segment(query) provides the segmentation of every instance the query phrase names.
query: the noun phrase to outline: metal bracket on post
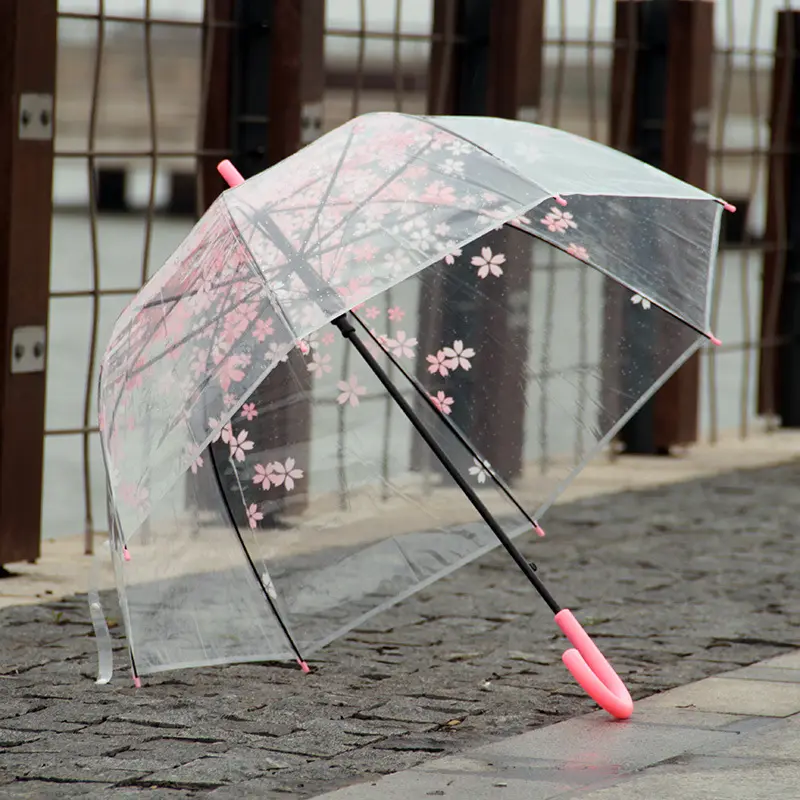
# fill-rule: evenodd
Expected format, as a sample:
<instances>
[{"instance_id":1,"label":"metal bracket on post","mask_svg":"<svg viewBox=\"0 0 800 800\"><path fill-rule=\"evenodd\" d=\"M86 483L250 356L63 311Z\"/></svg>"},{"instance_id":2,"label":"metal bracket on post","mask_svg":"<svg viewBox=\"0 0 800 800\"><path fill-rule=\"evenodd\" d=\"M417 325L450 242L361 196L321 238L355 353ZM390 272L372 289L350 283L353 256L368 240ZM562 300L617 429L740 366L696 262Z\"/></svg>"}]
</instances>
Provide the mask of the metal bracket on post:
<instances>
[{"instance_id":1,"label":"metal bracket on post","mask_svg":"<svg viewBox=\"0 0 800 800\"><path fill-rule=\"evenodd\" d=\"M44 326L21 326L13 329L10 360L10 371L13 374L45 372L46 342L46 330Z\"/></svg>"},{"instance_id":2,"label":"metal bracket on post","mask_svg":"<svg viewBox=\"0 0 800 800\"><path fill-rule=\"evenodd\" d=\"M19 140L32 140L47 141L53 139L54 129L53 111L54 107L54 99L52 94L22 93L19 99L18 136Z\"/></svg>"}]
</instances>

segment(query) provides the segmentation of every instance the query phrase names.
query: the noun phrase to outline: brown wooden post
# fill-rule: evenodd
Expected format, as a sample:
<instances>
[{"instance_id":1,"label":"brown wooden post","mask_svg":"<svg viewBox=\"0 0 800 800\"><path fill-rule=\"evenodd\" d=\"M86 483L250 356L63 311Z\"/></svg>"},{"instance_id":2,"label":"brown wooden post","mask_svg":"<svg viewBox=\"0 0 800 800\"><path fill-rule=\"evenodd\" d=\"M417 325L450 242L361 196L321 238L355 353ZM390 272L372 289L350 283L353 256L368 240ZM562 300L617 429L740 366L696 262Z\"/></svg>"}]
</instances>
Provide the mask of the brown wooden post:
<instances>
[{"instance_id":1,"label":"brown wooden post","mask_svg":"<svg viewBox=\"0 0 800 800\"><path fill-rule=\"evenodd\" d=\"M611 93L611 145L646 161L685 181L702 188L706 183L713 55L713 0L616 0L615 43ZM628 424L619 435L629 453L668 454L672 447L696 441L698 434L699 378L700 359L696 355L678 371ZM626 308L614 286L607 293L609 324L605 333L607 345L611 348L620 331ZM605 382L610 389L618 380L618 375L607 373ZM670 347L669 336L664 331L661 346Z\"/></svg>"},{"instance_id":2,"label":"brown wooden post","mask_svg":"<svg viewBox=\"0 0 800 800\"><path fill-rule=\"evenodd\" d=\"M210 0L204 48L207 101L201 127L204 151L225 151L246 178L291 155L320 134L324 80L324 0ZM312 410L299 392L295 403L251 424L252 438L264 447L280 447L295 442L298 461L306 461ZM278 364L269 380L257 390L252 399L263 405L284 396L284 381L306 380L303 390L310 391L310 374L295 351L287 364ZM217 155L202 158L198 163L201 203L205 209L226 186L216 173ZM293 503L302 502L301 495L293 495Z\"/></svg>"},{"instance_id":3,"label":"brown wooden post","mask_svg":"<svg viewBox=\"0 0 800 800\"><path fill-rule=\"evenodd\" d=\"M537 121L541 96L544 0L511 0L501 3L436 0L434 6L433 45L430 59L428 113L481 115ZM495 469L507 479L514 479L522 469L526 400L524 387L500 358L481 365L481 381L476 381L469 375L460 375L458 391L469 395L470 419L455 420ZM497 347L513 363L524 363L526 359L530 279L530 271L509 270L504 281L482 287L483 295L515 325L497 323L494 334ZM420 309L420 352L435 351L444 322L441 309L426 299ZM527 237L502 230L491 235L491 246L504 252L513 261L529 259L531 244ZM421 380L426 377L424 362L419 367ZM421 465L420 451L415 450L414 462ZM466 248L462 258L477 254ZM480 318L481 309L476 308L474 319ZM471 456L463 454L471 465Z\"/></svg>"},{"instance_id":4,"label":"brown wooden post","mask_svg":"<svg viewBox=\"0 0 800 800\"><path fill-rule=\"evenodd\" d=\"M800 94L800 11L787 9L778 12L770 117L771 134L770 141L766 243L764 258L758 409L760 414L778 415L784 427L800 427Z\"/></svg>"},{"instance_id":5,"label":"brown wooden post","mask_svg":"<svg viewBox=\"0 0 800 800\"><path fill-rule=\"evenodd\" d=\"M44 450L46 329L48 320L53 153L54 101L56 62L56 3L51 0L6 0L0 4L0 171L3 177L0 195L0 323L2 330L0 364L0 565L39 558Z\"/></svg>"}]
</instances>

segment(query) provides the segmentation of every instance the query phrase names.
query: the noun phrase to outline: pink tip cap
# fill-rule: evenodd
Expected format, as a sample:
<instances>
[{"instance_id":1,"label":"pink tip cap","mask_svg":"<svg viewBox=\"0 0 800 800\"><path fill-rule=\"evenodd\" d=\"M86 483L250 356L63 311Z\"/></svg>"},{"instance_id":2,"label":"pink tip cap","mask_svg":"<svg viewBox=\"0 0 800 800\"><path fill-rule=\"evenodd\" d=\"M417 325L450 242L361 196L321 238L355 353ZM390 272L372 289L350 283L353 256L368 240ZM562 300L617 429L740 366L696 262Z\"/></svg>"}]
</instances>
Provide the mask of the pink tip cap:
<instances>
[{"instance_id":1,"label":"pink tip cap","mask_svg":"<svg viewBox=\"0 0 800 800\"><path fill-rule=\"evenodd\" d=\"M723 206L724 210L729 212L734 213L737 211L736 206L724 201L721 201Z\"/></svg>"},{"instance_id":2,"label":"pink tip cap","mask_svg":"<svg viewBox=\"0 0 800 800\"><path fill-rule=\"evenodd\" d=\"M632 715L633 701L625 685L570 610L564 609L555 615L555 621L574 647L564 652L561 660L579 684L596 703L617 719L627 719Z\"/></svg>"},{"instance_id":3,"label":"pink tip cap","mask_svg":"<svg viewBox=\"0 0 800 800\"><path fill-rule=\"evenodd\" d=\"M309 666L305 661L301 659L297 659L297 663L298 663L303 673L307 674L311 671Z\"/></svg>"},{"instance_id":4,"label":"pink tip cap","mask_svg":"<svg viewBox=\"0 0 800 800\"><path fill-rule=\"evenodd\" d=\"M230 160L225 159L216 166L219 173L231 188L238 186L244 183L244 179L240 172L235 167Z\"/></svg>"},{"instance_id":5,"label":"pink tip cap","mask_svg":"<svg viewBox=\"0 0 800 800\"><path fill-rule=\"evenodd\" d=\"M123 546L123 556L125 561L129 561L131 560L131 556L127 546Z\"/></svg>"},{"instance_id":6,"label":"pink tip cap","mask_svg":"<svg viewBox=\"0 0 800 800\"><path fill-rule=\"evenodd\" d=\"M554 197L555 201L561 206L567 206L567 202L563 197L558 194L557 193Z\"/></svg>"},{"instance_id":7,"label":"pink tip cap","mask_svg":"<svg viewBox=\"0 0 800 800\"><path fill-rule=\"evenodd\" d=\"M534 526L534 530L536 534L540 537L544 537L547 535L546 534L543 528L537 522Z\"/></svg>"},{"instance_id":8,"label":"pink tip cap","mask_svg":"<svg viewBox=\"0 0 800 800\"><path fill-rule=\"evenodd\" d=\"M722 345L722 341L716 337L712 335L709 335L709 340L716 346L720 346Z\"/></svg>"},{"instance_id":9,"label":"pink tip cap","mask_svg":"<svg viewBox=\"0 0 800 800\"><path fill-rule=\"evenodd\" d=\"M134 675L133 677L133 681L135 688L140 689L142 686L141 678L138 676Z\"/></svg>"}]
</instances>

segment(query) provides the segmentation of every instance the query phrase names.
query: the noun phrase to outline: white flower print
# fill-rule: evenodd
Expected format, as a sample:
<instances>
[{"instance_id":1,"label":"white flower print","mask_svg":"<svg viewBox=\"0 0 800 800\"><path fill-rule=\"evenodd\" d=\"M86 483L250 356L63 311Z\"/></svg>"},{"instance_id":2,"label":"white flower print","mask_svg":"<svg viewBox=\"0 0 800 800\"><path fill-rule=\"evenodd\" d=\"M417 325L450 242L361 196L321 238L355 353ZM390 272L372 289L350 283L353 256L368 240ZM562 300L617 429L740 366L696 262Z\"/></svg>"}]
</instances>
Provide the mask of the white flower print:
<instances>
[{"instance_id":1,"label":"white flower print","mask_svg":"<svg viewBox=\"0 0 800 800\"><path fill-rule=\"evenodd\" d=\"M479 267L477 274L481 279L485 279L490 274L498 278L504 273L500 265L505 263L506 259L505 255L501 253L493 254L491 248L484 246L481 250L481 255L473 257L471 261L472 265Z\"/></svg>"},{"instance_id":2,"label":"white flower print","mask_svg":"<svg viewBox=\"0 0 800 800\"><path fill-rule=\"evenodd\" d=\"M445 147L446 151L455 156L462 156L470 153L473 149L473 147L465 141L460 139L456 139Z\"/></svg>"},{"instance_id":3,"label":"white flower print","mask_svg":"<svg viewBox=\"0 0 800 800\"><path fill-rule=\"evenodd\" d=\"M366 388L359 385L358 380L356 375L351 375L348 381L338 381L337 386L341 392L337 398L337 402L341 405L348 403L353 407L359 406L359 397L366 393Z\"/></svg>"},{"instance_id":4,"label":"white flower print","mask_svg":"<svg viewBox=\"0 0 800 800\"><path fill-rule=\"evenodd\" d=\"M325 354L323 355L317 352L314 352L311 361L307 363L307 368L315 377L319 377L326 373L331 372L332 368L330 365L332 359L330 354Z\"/></svg>"},{"instance_id":5,"label":"white flower print","mask_svg":"<svg viewBox=\"0 0 800 800\"><path fill-rule=\"evenodd\" d=\"M462 255L462 250L456 247L456 240L449 240L444 244L448 252L444 255L444 260L446 264L450 265L454 264L456 258Z\"/></svg>"},{"instance_id":6,"label":"white flower print","mask_svg":"<svg viewBox=\"0 0 800 800\"><path fill-rule=\"evenodd\" d=\"M284 463L277 461L272 463L273 472L268 477L273 485L278 486L283 485L287 491L291 491L295 488L295 481L304 478L304 473L302 469L296 468L294 457L288 457Z\"/></svg>"},{"instance_id":7,"label":"white flower print","mask_svg":"<svg viewBox=\"0 0 800 800\"><path fill-rule=\"evenodd\" d=\"M639 294L634 294L631 298L631 302L635 305L640 305L643 310L648 310L651 306L651 301L644 297Z\"/></svg>"},{"instance_id":8,"label":"white flower print","mask_svg":"<svg viewBox=\"0 0 800 800\"><path fill-rule=\"evenodd\" d=\"M269 347L265 357L267 361L277 361L280 363L286 363L288 360L288 353L283 352L283 348L273 341L269 346Z\"/></svg>"},{"instance_id":9,"label":"white flower print","mask_svg":"<svg viewBox=\"0 0 800 800\"><path fill-rule=\"evenodd\" d=\"M246 456L246 451L251 450L254 446L254 442L248 439L248 434L246 430L241 430L237 437L232 437L230 441L230 457L240 462L244 461Z\"/></svg>"},{"instance_id":10,"label":"white flower print","mask_svg":"<svg viewBox=\"0 0 800 800\"><path fill-rule=\"evenodd\" d=\"M456 340L451 347L445 347L442 352L446 358L445 365L449 370L454 370L458 368L469 370L471 366L469 359L474 358L475 352L473 348L465 348L461 340Z\"/></svg>"},{"instance_id":11,"label":"white flower print","mask_svg":"<svg viewBox=\"0 0 800 800\"><path fill-rule=\"evenodd\" d=\"M401 330L397 332L396 336L387 340L386 345L395 357L401 357L414 358L414 348L417 344L417 339L413 337L408 338L406 332Z\"/></svg>"},{"instance_id":12,"label":"white flower print","mask_svg":"<svg viewBox=\"0 0 800 800\"><path fill-rule=\"evenodd\" d=\"M461 177L464 175L464 162L453 158L448 158L439 166L443 174Z\"/></svg>"},{"instance_id":13,"label":"white flower print","mask_svg":"<svg viewBox=\"0 0 800 800\"><path fill-rule=\"evenodd\" d=\"M485 483L490 473L489 471L491 464L487 461L481 461L477 459L473 459L475 465L469 468L469 474L476 477L478 483L482 484Z\"/></svg>"},{"instance_id":14,"label":"white flower print","mask_svg":"<svg viewBox=\"0 0 800 800\"><path fill-rule=\"evenodd\" d=\"M551 207L549 212L545 217L540 220L541 224L545 225L550 232L564 232L571 228L577 228L577 224L574 222L573 215L569 212L562 212L558 207Z\"/></svg>"}]
</instances>

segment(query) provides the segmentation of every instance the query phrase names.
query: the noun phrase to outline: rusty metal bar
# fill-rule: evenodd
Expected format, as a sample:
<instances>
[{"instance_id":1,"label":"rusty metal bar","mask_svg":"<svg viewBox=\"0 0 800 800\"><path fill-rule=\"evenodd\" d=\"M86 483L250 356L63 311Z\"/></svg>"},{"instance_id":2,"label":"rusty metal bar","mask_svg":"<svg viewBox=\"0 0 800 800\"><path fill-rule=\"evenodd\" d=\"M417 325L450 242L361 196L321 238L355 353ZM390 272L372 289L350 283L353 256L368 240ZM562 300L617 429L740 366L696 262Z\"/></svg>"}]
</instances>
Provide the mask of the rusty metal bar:
<instances>
[{"instance_id":1,"label":"rusty metal bar","mask_svg":"<svg viewBox=\"0 0 800 800\"><path fill-rule=\"evenodd\" d=\"M0 422L0 565L23 560L32 561L40 556L41 513L43 481L43 437L45 418L45 374L52 193L54 97L56 70L56 9L52 0L8 0L0 4L0 104L7 116L0 132L0 170L4 177L0 201L0 324L2 328L2 349L0 353L0 399L3 411Z\"/></svg>"},{"instance_id":2,"label":"rusty metal bar","mask_svg":"<svg viewBox=\"0 0 800 800\"><path fill-rule=\"evenodd\" d=\"M800 11L785 9L777 13L776 45L770 113L771 130L768 187L767 240L776 246L764 258L761 338L782 338L785 344L777 348L762 347L760 357L758 409L760 414L778 416L783 427L800 427L800 216L800 158L797 154L800 136Z\"/></svg>"}]
</instances>

